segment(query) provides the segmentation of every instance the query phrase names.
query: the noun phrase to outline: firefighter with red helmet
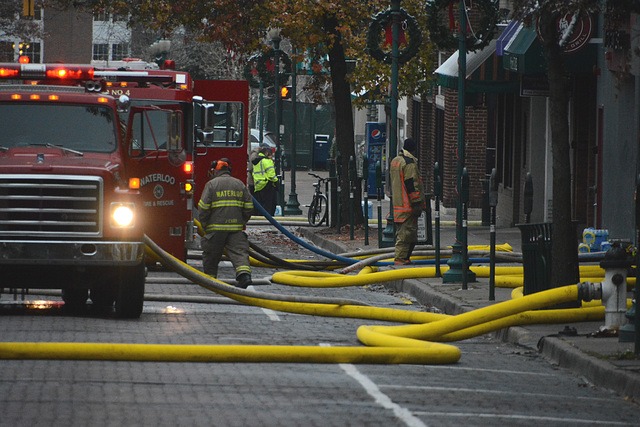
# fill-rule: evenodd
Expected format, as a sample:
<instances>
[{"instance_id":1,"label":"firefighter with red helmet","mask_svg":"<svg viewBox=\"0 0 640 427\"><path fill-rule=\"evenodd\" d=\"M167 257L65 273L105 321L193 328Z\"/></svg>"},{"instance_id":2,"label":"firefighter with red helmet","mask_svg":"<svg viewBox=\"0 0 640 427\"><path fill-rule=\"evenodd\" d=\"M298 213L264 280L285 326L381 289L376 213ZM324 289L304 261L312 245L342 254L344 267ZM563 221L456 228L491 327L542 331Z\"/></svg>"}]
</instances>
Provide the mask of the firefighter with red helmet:
<instances>
[{"instance_id":1,"label":"firefighter with red helmet","mask_svg":"<svg viewBox=\"0 0 640 427\"><path fill-rule=\"evenodd\" d=\"M249 243L244 229L251 216L253 209L252 195L242 181L231 176L231 166L228 159L223 159L211 163L212 179L207 182L198 205L198 218L205 232L201 244L203 251L203 268L205 273L213 277L217 277L219 263L225 250L234 267L238 287L245 288L251 285L251 271L249 259Z\"/></svg>"}]
</instances>

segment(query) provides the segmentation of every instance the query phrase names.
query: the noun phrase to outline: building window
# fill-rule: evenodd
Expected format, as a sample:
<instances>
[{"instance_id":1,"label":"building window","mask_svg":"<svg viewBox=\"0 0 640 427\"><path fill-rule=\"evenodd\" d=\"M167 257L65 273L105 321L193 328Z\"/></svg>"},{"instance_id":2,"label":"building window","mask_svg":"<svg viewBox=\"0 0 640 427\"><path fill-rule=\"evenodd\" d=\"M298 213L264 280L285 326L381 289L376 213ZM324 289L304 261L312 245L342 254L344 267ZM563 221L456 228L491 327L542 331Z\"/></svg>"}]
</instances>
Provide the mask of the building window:
<instances>
[{"instance_id":1,"label":"building window","mask_svg":"<svg viewBox=\"0 0 640 427\"><path fill-rule=\"evenodd\" d=\"M20 42L18 45L18 52L19 56L25 56L29 58L30 63L41 63L41 43L36 43Z\"/></svg>"},{"instance_id":2,"label":"building window","mask_svg":"<svg viewBox=\"0 0 640 427\"><path fill-rule=\"evenodd\" d=\"M15 58L14 57L14 45L12 42L2 41L4 42L0 42L0 62L14 62Z\"/></svg>"},{"instance_id":3,"label":"building window","mask_svg":"<svg viewBox=\"0 0 640 427\"><path fill-rule=\"evenodd\" d=\"M112 60L121 60L125 58L129 57L129 47L127 43L122 43L120 44L113 44L112 47Z\"/></svg>"},{"instance_id":4,"label":"building window","mask_svg":"<svg viewBox=\"0 0 640 427\"><path fill-rule=\"evenodd\" d=\"M107 44L94 44L93 47L93 60L100 60L107 61L109 58L109 45Z\"/></svg>"},{"instance_id":5,"label":"building window","mask_svg":"<svg viewBox=\"0 0 640 427\"><path fill-rule=\"evenodd\" d=\"M378 122L378 109L376 105L372 103L371 103L367 105L367 121L370 122Z\"/></svg>"},{"instance_id":6,"label":"building window","mask_svg":"<svg viewBox=\"0 0 640 427\"><path fill-rule=\"evenodd\" d=\"M107 22L120 22L118 21L126 22L127 20L127 15L120 15L116 14L112 15L104 11L96 13L94 13L93 18L94 21Z\"/></svg>"}]
</instances>

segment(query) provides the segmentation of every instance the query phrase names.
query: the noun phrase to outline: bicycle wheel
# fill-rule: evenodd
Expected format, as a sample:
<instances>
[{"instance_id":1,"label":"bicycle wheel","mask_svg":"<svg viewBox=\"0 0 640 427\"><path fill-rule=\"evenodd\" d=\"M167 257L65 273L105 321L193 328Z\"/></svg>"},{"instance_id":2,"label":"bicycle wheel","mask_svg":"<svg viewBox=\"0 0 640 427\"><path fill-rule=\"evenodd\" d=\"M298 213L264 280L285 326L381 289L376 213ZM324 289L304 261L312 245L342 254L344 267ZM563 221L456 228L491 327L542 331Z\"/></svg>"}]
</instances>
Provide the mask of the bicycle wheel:
<instances>
[{"instance_id":1,"label":"bicycle wheel","mask_svg":"<svg viewBox=\"0 0 640 427\"><path fill-rule=\"evenodd\" d=\"M328 211L328 204L326 196L321 194L315 196L309 208L308 215L308 220L310 225L316 227L322 224L326 219Z\"/></svg>"}]
</instances>

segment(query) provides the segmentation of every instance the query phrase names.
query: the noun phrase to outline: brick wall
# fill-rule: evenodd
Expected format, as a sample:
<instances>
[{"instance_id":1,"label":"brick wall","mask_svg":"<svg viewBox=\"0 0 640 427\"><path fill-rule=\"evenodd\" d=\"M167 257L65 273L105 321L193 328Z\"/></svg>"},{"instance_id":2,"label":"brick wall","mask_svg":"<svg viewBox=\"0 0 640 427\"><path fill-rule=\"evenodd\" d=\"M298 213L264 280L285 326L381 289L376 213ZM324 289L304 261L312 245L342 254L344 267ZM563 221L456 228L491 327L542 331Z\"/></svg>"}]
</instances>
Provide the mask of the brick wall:
<instances>
[{"instance_id":1,"label":"brick wall","mask_svg":"<svg viewBox=\"0 0 640 427\"><path fill-rule=\"evenodd\" d=\"M487 112L485 106L467 106L465 110L465 164L469 178L470 185L469 194L469 208L482 208L482 181L485 177L487 125ZM456 207L457 200L456 187L458 160L457 150L458 142L458 136L457 91L445 89L445 128L443 178L443 207Z\"/></svg>"}]
</instances>

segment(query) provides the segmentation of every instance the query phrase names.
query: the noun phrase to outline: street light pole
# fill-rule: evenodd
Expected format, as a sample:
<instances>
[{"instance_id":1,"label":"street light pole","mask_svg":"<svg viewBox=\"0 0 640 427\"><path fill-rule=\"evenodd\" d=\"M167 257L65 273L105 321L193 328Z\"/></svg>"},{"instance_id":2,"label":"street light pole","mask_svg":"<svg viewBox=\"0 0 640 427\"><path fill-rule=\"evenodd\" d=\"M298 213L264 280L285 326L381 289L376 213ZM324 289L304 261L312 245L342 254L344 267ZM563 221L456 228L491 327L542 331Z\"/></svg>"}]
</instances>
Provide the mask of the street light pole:
<instances>
[{"instance_id":1,"label":"street light pole","mask_svg":"<svg viewBox=\"0 0 640 427\"><path fill-rule=\"evenodd\" d=\"M465 249L467 244L466 218L463 218L462 191L462 187L463 173L465 165L465 103L466 81L466 47L467 25L466 13L464 0L459 0L459 19L458 80L458 112L457 175L456 186L457 190L456 209L456 240L452 247L452 255L448 263L449 269L443 275L443 282L448 283L454 283L470 281L475 281L476 277L475 273L471 271L463 271L463 269L468 270L467 264L464 259L463 249Z\"/></svg>"},{"instance_id":2,"label":"street light pole","mask_svg":"<svg viewBox=\"0 0 640 427\"><path fill-rule=\"evenodd\" d=\"M281 167L281 163L282 149L280 140L281 112L281 103L280 90L279 73L280 41L281 43L280 29L276 28L271 28L268 33L268 36L272 43L274 48L274 82L275 104L275 113L276 129L275 133L277 150L276 151L276 163L275 161L276 174L278 177L278 189L279 189L277 197L279 206L283 206L284 200Z\"/></svg>"},{"instance_id":3,"label":"street light pole","mask_svg":"<svg viewBox=\"0 0 640 427\"><path fill-rule=\"evenodd\" d=\"M398 45L399 35L400 0L391 0L392 22L392 56L391 79L391 94L390 98L391 112L391 117L388 130L389 140L389 152L387 158L387 170L390 170L390 163L396 157L398 144L397 137L398 93L398 63L399 49ZM390 196L390 209L387 223L382 241L379 245L381 247L391 247L395 245L395 227L393 207L393 199L394 195L389 192Z\"/></svg>"},{"instance_id":4,"label":"street light pole","mask_svg":"<svg viewBox=\"0 0 640 427\"><path fill-rule=\"evenodd\" d=\"M297 146L297 102L296 104L297 89L296 85L297 79L297 66L294 54L293 56L291 69L292 83L291 106L292 104L292 118L291 133L292 137L291 142L292 153L291 172L291 179L289 199L284 210L285 215L300 215L303 213L299 208L300 205L297 198L296 189L296 184ZM295 54L295 49L293 53Z\"/></svg>"}]
</instances>

